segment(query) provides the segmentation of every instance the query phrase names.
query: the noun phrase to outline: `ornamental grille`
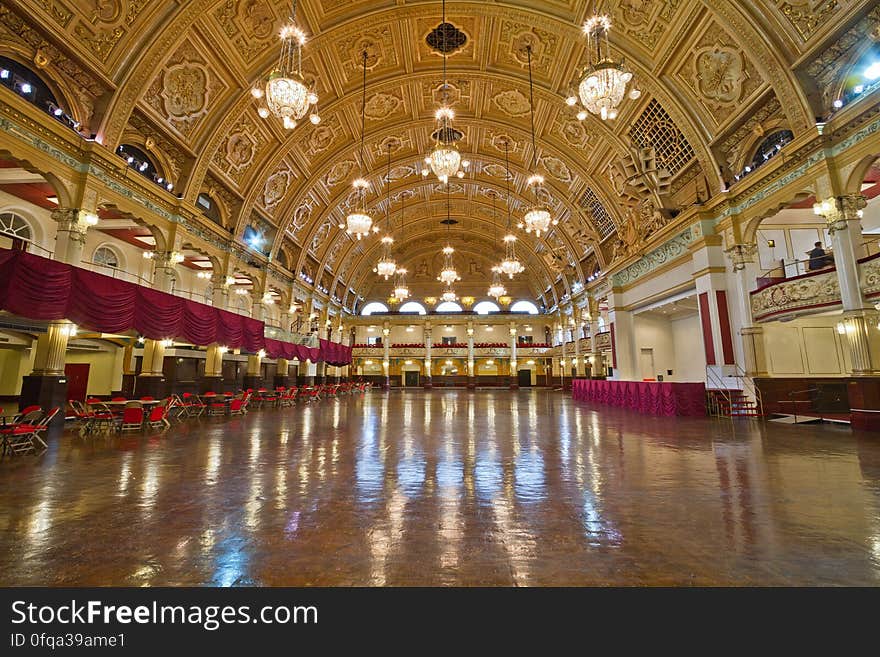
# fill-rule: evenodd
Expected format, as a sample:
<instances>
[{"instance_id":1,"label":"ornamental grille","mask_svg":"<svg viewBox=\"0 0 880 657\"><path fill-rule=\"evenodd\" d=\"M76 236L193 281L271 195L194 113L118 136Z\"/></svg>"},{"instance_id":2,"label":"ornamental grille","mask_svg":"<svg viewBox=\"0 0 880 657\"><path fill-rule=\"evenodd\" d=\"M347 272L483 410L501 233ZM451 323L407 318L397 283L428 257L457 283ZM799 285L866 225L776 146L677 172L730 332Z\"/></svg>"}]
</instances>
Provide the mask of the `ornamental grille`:
<instances>
[{"instance_id":1,"label":"ornamental grille","mask_svg":"<svg viewBox=\"0 0 880 657\"><path fill-rule=\"evenodd\" d=\"M673 176L687 165L694 157L694 151L683 135L677 128L669 115L656 100L652 99L644 111L631 128L629 134L632 141L640 148L654 148L659 165L666 168Z\"/></svg>"},{"instance_id":2,"label":"ornamental grille","mask_svg":"<svg viewBox=\"0 0 880 657\"><path fill-rule=\"evenodd\" d=\"M591 188L587 188L580 200L580 206L590 214L594 225L603 240L613 233L616 228L614 223L601 202L595 195Z\"/></svg>"}]
</instances>

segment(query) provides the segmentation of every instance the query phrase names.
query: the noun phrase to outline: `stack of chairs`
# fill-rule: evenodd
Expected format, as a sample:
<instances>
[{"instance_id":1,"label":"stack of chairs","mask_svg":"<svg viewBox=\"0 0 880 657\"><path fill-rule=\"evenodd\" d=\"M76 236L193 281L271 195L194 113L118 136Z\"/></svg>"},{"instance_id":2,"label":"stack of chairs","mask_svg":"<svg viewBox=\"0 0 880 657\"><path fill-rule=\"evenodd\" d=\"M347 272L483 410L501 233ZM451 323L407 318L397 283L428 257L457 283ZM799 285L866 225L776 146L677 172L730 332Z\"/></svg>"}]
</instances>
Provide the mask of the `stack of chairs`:
<instances>
[{"instance_id":1,"label":"stack of chairs","mask_svg":"<svg viewBox=\"0 0 880 657\"><path fill-rule=\"evenodd\" d=\"M0 436L2 436L2 446L3 454L9 453L16 454L47 449L47 444L42 436L48 429L52 421L61 410L58 406L53 408L45 415L39 406L31 406L26 408L18 415L14 417L12 422L0 429Z\"/></svg>"}]
</instances>

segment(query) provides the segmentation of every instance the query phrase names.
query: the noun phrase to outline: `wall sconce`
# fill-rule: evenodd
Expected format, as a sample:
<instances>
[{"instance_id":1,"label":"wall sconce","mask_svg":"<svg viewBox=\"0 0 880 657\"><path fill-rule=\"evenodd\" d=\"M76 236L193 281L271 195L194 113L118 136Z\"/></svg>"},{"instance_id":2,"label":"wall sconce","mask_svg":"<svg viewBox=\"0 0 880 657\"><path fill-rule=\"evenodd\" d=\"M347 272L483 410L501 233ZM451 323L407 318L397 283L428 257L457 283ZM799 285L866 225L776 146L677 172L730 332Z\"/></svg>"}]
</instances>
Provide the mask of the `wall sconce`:
<instances>
[{"instance_id":1,"label":"wall sconce","mask_svg":"<svg viewBox=\"0 0 880 657\"><path fill-rule=\"evenodd\" d=\"M197 278L202 279L210 279L212 275L212 273L208 271L201 271L197 273Z\"/></svg>"},{"instance_id":2,"label":"wall sconce","mask_svg":"<svg viewBox=\"0 0 880 657\"><path fill-rule=\"evenodd\" d=\"M467 328L466 331L467 335L470 337L474 336L474 329L472 328Z\"/></svg>"},{"instance_id":3,"label":"wall sconce","mask_svg":"<svg viewBox=\"0 0 880 657\"><path fill-rule=\"evenodd\" d=\"M160 344L164 347L168 348L173 346L173 340L169 339L163 339Z\"/></svg>"},{"instance_id":4,"label":"wall sconce","mask_svg":"<svg viewBox=\"0 0 880 657\"><path fill-rule=\"evenodd\" d=\"M388 328L383 328L382 332L384 337L385 336L387 337L390 333L390 329Z\"/></svg>"},{"instance_id":5,"label":"wall sconce","mask_svg":"<svg viewBox=\"0 0 880 657\"><path fill-rule=\"evenodd\" d=\"M436 304L438 298L431 296L428 297L425 297L424 300L427 305L432 306Z\"/></svg>"},{"instance_id":6,"label":"wall sconce","mask_svg":"<svg viewBox=\"0 0 880 657\"><path fill-rule=\"evenodd\" d=\"M262 299L262 303L266 305L274 305L275 301L274 296L273 298L272 294L267 292L263 295Z\"/></svg>"},{"instance_id":7,"label":"wall sconce","mask_svg":"<svg viewBox=\"0 0 880 657\"><path fill-rule=\"evenodd\" d=\"M220 346L218 350L220 354L223 354L228 353L229 349L227 346Z\"/></svg>"},{"instance_id":8,"label":"wall sconce","mask_svg":"<svg viewBox=\"0 0 880 657\"><path fill-rule=\"evenodd\" d=\"M151 259L155 258L155 251L145 250L142 255L144 259Z\"/></svg>"},{"instance_id":9,"label":"wall sconce","mask_svg":"<svg viewBox=\"0 0 880 657\"><path fill-rule=\"evenodd\" d=\"M235 283L235 278L231 276L226 276L224 282L224 284L227 288Z\"/></svg>"},{"instance_id":10,"label":"wall sconce","mask_svg":"<svg viewBox=\"0 0 880 657\"><path fill-rule=\"evenodd\" d=\"M180 252L172 251L169 257L169 261L173 264L180 264L185 260L185 256Z\"/></svg>"},{"instance_id":11,"label":"wall sconce","mask_svg":"<svg viewBox=\"0 0 880 657\"><path fill-rule=\"evenodd\" d=\"M509 331L511 336L515 336L517 333L517 329L513 327L511 327Z\"/></svg>"},{"instance_id":12,"label":"wall sconce","mask_svg":"<svg viewBox=\"0 0 880 657\"><path fill-rule=\"evenodd\" d=\"M412 365L413 363L413 361L411 360L407 360L403 363L406 365Z\"/></svg>"},{"instance_id":13,"label":"wall sconce","mask_svg":"<svg viewBox=\"0 0 880 657\"><path fill-rule=\"evenodd\" d=\"M74 337L77 333L77 326L74 324L67 324L61 328L61 333L69 337Z\"/></svg>"},{"instance_id":14,"label":"wall sconce","mask_svg":"<svg viewBox=\"0 0 880 657\"><path fill-rule=\"evenodd\" d=\"M528 360L526 364L531 366L535 364L535 361L533 360Z\"/></svg>"},{"instance_id":15,"label":"wall sconce","mask_svg":"<svg viewBox=\"0 0 880 657\"><path fill-rule=\"evenodd\" d=\"M772 249L773 248L775 248L775 239L768 239L766 242L768 247Z\"/></svg>"},{"instance_id":16,"label":"wall sconce","mask_svg":"<svg viewBox=\"0 0 880 657\"><path fill-rule=\"evenodd\" d=\"M461 299L462 305L466 307L469 307L473 305L475 301L475 298L471 296L462 296Z\"/></svg>"},{"instance_id":17,"label":"wall sconce","mask_svg":"<svg viewBox=\"0 0 880 657\"><path fill-rule=\"evenodd\" d=\"M85 227L98 225L99 217L95 213L79 210L77 217L77 220L80 225Z\"/></svg>"},{"instance_id":18,"label":"wall sconce","mask_svg":"<svg viewBox=\"0 0 880 657\"><path fill-rule=\"evenodd\" d=\"M260 349L257 355L258 355L259 358L262 359L266 357L266 353L264 349Z\"/></svg>"}]
</instances>

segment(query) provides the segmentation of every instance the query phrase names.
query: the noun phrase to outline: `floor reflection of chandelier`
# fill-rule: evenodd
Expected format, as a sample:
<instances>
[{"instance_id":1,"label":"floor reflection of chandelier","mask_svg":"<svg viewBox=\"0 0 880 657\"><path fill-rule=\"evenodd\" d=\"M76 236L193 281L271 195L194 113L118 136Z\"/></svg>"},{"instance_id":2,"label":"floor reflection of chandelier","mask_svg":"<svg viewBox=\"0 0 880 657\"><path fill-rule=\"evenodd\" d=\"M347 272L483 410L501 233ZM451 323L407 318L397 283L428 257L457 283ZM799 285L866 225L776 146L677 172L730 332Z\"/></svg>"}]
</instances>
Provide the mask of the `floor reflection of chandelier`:
<instances>
[{"instance_id":1,"label":"floor reflection of chandelier","mask_svg":"<svg viewBox=\"0 0 880 657\"><path fill-rule=\"evenodd\" d=\"M251 93L257 100L265 96L266 107L259 107L258 114L265 119L271 114L283 120L284 127L288 129L295 128L298 120L302 119L308 112L309 108L317 105L318 97L314 90L309 88L302 74L302 47L306 41L305 35L296 23L295 15L297 2L293 0L289 24L283 27L280 32L281 50L278 64L270 74L264 88L255 87ZM317 112L313 111L309 118L314 125L321 122Z\"/></svg>"},{"instance_id":2,"label":"floor reflection of chandelier","mask_svg":"<svg viewBox=\"0 0 880 657\"><path fill-rule=\"evenodd\" d=\"M575 105L579 99L584 108L591 113L600 116L602 120L612 120L617 117L618 107L627 93L627 86L633 76L625 67L623 61L617 62L611 58L608 40L608 32L611 26L609 16L594 16L585 23L584 30L587 36L588 63L581 73L578 84L577 97L572 95L566 101L569 106ZM641 96L641 91L634 87L629 93L629 97L634 100Z\"/></svg>"},{"instance_id":3,"label":"floor reflection of chandelier","mask_svg":"<svg viewBox=\"0 0 880 657\"><path fill-rule=\"evenodd\" d=\"M493 277L492 281L488 289L488 295L498 300L502 296L506 295L507 291L500 278L501 272L500 268L497 266L492 267Z\"/></svg>"},{"instance_id":4,"label":"floor reflection of chandelier","mask_svg":"<svg viewBox=\"0 0 880 657\"><path fill-rule=\"evenodd\" d=\"M365 195L368 184L363 177L364 155L365 116L366 94L366 84L367 54L366 50L362 53L363 69L363 78L361 136L359 164L360 177L354 181L353 185L357 193L357 208L346 216L346 224L339 227L346 230L348 234L353 235L359 240L369 234L373 222L365 207Z\"/></svg>"}]
</instances>

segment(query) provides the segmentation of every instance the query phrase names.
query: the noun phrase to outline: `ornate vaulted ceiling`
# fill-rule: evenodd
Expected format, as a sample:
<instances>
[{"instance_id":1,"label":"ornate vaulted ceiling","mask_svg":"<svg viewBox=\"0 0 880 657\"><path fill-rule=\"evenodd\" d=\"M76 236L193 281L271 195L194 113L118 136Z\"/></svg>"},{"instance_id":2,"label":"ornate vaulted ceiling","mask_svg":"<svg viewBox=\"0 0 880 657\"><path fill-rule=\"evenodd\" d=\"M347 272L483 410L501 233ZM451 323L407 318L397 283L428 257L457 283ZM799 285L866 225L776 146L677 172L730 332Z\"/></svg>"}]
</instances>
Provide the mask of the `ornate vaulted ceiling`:
<instances>
[{"instance_id":1,"label":"ornate vaulted ceiling","mask_svg":"<svg viewBox=\"0 0 880 657\"><path fill-rule=\"evenodd\" d=\"M533 48L538 160L547 181L547 199L560 224L541 240L520 231L520 248L527 267L521 286L550 305L573 284L667 229L682 209L718 193L746 161L761 135L783 127L797 135L811 125L829 99L811 86L835 66L823 53L846 25L879 23L875 3L846 0L766 0L753 2L678 0L532 0L503 2L448 2L447 19L468 36L465 44L449 57L449 76L463 155L473 163L467 175L452 184L453 243L463 251L498 259L500 250L490 199L505 188L504 142L511 144L512 209L516 219L523 213L531 158L526 44ZM2 49L43 65L76 117L110 149L127 142L145 148L189 201L206 192L221 206L222 222L239 239L248 224L264 230L293 273L370 296L378 282L371 272L378 254L376 237L358 243L337 228L350 204L360 126L361 55L367 51L366 160L373 216L385 216L385 160L391 151L391 220L396 227L395 253L402 262L440 246L445 204L443 189L419 174L441 92L441 58L424 40L440 21L440 2L300 0L297 16L310 38L304 50L306 74L317 84L322 122L285 130L278 121L259 118L250 89L261 84L278 58L278 31L289 13L289 2L266 0L94 0L7 0L2 8ZM616 121L580 120L563 101L585 57L584 20L599 10L613 18L612 50L629 64L642 97L625 101ZM667 177L658 182L637 150L649 146Z\"/></svg>"}]
</instances>

